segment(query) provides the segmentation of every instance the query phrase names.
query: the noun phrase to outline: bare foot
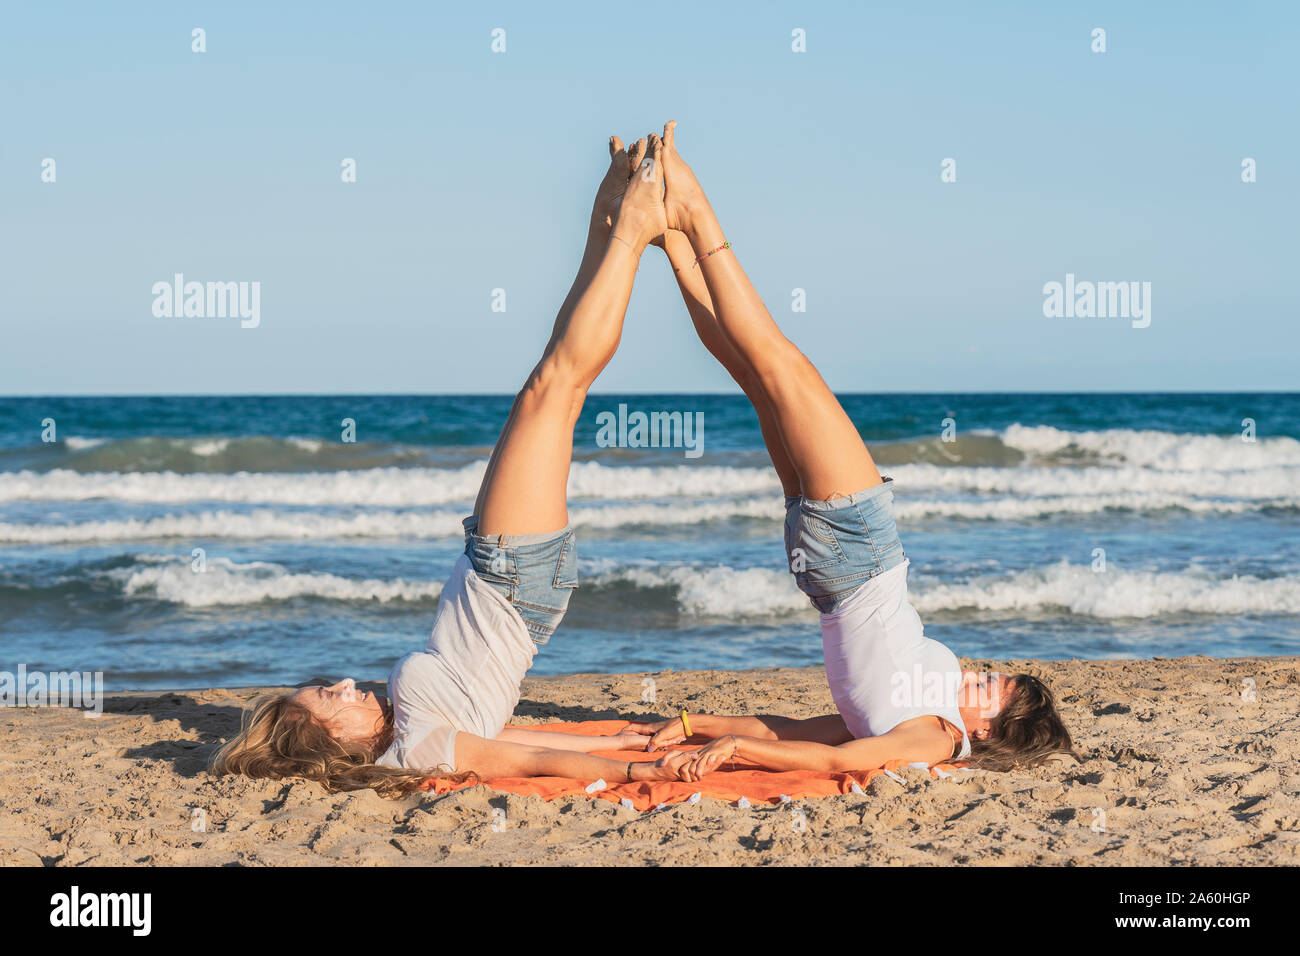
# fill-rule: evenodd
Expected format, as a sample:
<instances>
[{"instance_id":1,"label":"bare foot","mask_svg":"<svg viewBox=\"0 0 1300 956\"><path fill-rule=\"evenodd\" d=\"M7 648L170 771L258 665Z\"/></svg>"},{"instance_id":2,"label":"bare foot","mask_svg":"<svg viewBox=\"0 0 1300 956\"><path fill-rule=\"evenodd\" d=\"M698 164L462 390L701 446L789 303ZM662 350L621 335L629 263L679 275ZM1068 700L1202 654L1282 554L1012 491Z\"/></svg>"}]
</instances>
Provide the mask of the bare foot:
<instances>
[{"instance_id":1,"label":"bare foot","mask_svg":"<svg viewBox=\"0 0 1300 956\"><path fill-rule=\"evenodd\" d=\"M631 155L620 138L615 135L609 138L610 165L598 189L593 206L591 217L592 228L600 227L607 231L611 229L616 218L630 177L634 168Z\"/></svg>"},{"instance_id":2,"label":"bare foot","mask_svg":"<svg viewBox=\"0 0 1300 956\"><path fill-rule=\"evenodd\" d=\"M664 199L663 143L656 134L650 134L648 138L640 140L629 151L635 167L626 189L612 232L612 236L631 245L638 253L651 241L665 232L667 227Z\"/></svg>"},{"instance_id":3,"label":"bare foot","mask_svg":"<svg viewBox=\"0 0 1300 956\"><path fill-rule=\"evenodd\" d=\"M663 172L666 191L664 202L668 228L688 232L696 218L712 212L710 205L693 172L675 149L675 131L676 121L668 121L664 128L662 156Z\"/></svg>"}]
</instances>

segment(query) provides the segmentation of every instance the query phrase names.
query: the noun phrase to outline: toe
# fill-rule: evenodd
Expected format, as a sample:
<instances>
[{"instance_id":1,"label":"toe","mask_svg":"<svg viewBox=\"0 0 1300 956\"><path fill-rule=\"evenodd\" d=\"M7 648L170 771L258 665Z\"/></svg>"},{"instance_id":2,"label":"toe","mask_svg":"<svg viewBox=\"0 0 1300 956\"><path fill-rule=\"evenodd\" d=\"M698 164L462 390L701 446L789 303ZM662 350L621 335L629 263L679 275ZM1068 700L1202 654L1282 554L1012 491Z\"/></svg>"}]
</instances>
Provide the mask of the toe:
<instances>
[{"instance_id":1,"label":"toe","mask_svg":"<svg viewBox=\"0 0 1300 956\"><path fill-rule=\"evenodd\" d=\"M655 134L650 134L649 139L648 154L653 161L653 178L658 179L662 179L662 169L661 160L663 145L662 140Z\"/></svg>"},{"instance_id":2,"label":"toe","mask_svg":"<svg viewBox=\"0 0 1300 956\"><path fill-rule=\"evenodd\" d=\"M665 124L663 137L663 141L666 148L671 150L675 148L674 141L674 136L676 124L676 120L670 120Z\"/></svg>"},{"instance_id":3,"label":"toe","mask_svg":"<svg viewBox=\"0 0 1300 956\"><path fill-rule=\"evenodd\" d=\"M630 165L631 169L637 169L645 156L647 145L647 139L641 138L632 146L627 149L631 160Z\"/></svg>"},{"instance_id":4,"label":"toe","mask_svg":"<svg viewBox=\"0 0 1300 956\"><path fill-rule=\"evenodd\" d=\"M615 158L618 153L624 150L624 145L622 141L617 135L612 135L609 140L609 149L611 160Z\"/></svg>"}]
</instances>

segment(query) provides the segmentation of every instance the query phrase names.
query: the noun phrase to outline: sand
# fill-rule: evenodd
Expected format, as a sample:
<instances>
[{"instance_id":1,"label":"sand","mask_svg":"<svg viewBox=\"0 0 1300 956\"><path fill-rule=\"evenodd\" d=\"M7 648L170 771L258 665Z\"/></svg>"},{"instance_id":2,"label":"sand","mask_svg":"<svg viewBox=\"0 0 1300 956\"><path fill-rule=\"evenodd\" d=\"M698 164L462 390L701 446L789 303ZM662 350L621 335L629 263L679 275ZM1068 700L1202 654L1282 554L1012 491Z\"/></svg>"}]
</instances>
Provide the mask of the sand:
<instances>
[{"instance_id":1,"label":"sand","mask_svg":"<svg viewBox=\"0 0 1300 956\"><path fill-rule=\"evenodd\" d=\"M904 783L877 776L864 794L745 808L710 800L642 814L599 799L569 798L549 802L476 788L439 797L424 795L391 802L368 792L328 795L314 783L214 778L203 767L215 744L235 731L241 705L256 689L129 693L109 697L98 720L74 711L43 708L0 708L0 862L9 865L191 864L292 865L854 865L1260 865L1300 863L1300 658L1227 659L1198 658L1090 661L963 661L967 667L1038 673L1052 682L1085 759L1013 773L978 773L937 781L921 770L903 770ZM718 713L782 713L803 718L832 710L820 668L653 673L660 699ZM658 711L641 701L643 674L585 675L527 679L515 723L653 716Z\"/></svg>"}]
</instances>

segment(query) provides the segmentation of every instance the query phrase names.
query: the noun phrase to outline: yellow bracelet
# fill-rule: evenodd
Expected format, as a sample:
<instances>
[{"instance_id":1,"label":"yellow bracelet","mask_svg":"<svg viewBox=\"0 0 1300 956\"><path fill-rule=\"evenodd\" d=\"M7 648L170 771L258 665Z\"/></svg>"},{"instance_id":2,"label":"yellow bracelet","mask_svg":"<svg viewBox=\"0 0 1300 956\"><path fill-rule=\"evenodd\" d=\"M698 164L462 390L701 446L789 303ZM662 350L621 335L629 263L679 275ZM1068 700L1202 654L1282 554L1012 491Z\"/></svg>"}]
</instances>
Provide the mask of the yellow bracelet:
<instances>
[{"instance_id":1,"label":"yellow bracelet","mask_svg":"<svg viewBox=\"0 0 1300 956\"><path fill-rule=\"evenodd\" d=\"M686 710L682 708L681 713L681 719L685 736L689 738L692 734Z\"/></svg>"}]
</instances>

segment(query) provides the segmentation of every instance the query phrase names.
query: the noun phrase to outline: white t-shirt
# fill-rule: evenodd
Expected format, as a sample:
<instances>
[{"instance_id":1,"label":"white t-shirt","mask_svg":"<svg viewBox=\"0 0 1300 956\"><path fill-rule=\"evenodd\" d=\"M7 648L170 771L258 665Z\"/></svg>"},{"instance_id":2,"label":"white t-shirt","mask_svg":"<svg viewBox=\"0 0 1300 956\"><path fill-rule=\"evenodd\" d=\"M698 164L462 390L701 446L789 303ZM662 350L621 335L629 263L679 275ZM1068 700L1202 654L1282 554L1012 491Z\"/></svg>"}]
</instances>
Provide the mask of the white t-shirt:
<instances>
[{"instance_id":1,"label":"white t-shirt","mask_svg":"<svg viewBox=\"0 0 1300 956\"><path fill-rule=\"evenodd\" d=\"M394 708L394 741L376 763L394 768L455 770L454 740L458 731L493 739L501 732L518 703L520 684L538 649L517 611L502 594L479 579L467 556L461 555L441 593L432 632L424 650L407 655L396 663L389 677L388 692Z\"/></svg>"},{"instance_id":2,"label":"white t-shirt","mask_svg":"<svg viewBox=\"0 0 1300 956\"><path fill-rule=\"evenodd\" d=\"M962 731L961 758L970 755L970 743L957 704L962 671L956 656L943 644L924 636L921 620L907 597L907 559L901 564L866 581L833 613L821 615L826 674L835 704L854 739L884 735L904 721L929 714L942 717Z\"/></svg>"}]
</instances>

